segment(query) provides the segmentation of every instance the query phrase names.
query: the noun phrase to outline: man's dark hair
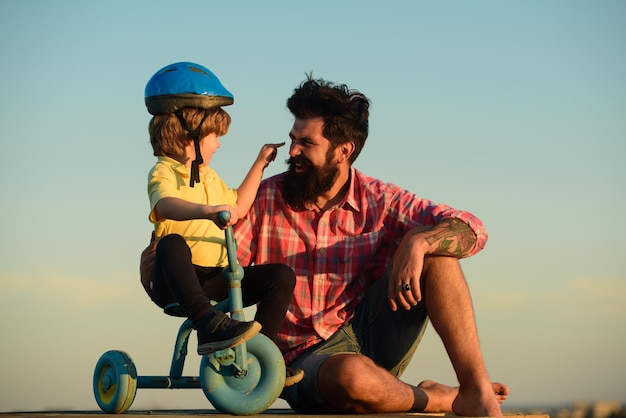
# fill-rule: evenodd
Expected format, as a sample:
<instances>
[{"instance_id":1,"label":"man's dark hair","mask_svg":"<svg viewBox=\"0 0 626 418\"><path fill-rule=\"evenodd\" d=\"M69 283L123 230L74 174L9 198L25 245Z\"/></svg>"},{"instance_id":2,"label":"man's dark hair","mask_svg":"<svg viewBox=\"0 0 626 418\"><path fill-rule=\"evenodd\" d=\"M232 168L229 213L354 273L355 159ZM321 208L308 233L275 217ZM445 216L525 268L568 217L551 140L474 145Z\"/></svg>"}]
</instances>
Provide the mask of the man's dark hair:
<instances>
[{"instance_id":1,"label":"man's dark hair","mask_svg":"<svg viewBox=\"0 0 626 418\"><path fill-rule=\"evenodd\" d=\"M368 135L369 99L363 94L355 90L351 90L344 84L336 84L320 79L313 79L311 74L308 74L306 79L295 89L293 94L287 101L287 107L297 119L307 119L320 117L324 120L323 134L331 143L334 148L344 143L352 141L356 148L350 158L350 163L354 162L364 145Z\"/></svg>"}]
</instances>

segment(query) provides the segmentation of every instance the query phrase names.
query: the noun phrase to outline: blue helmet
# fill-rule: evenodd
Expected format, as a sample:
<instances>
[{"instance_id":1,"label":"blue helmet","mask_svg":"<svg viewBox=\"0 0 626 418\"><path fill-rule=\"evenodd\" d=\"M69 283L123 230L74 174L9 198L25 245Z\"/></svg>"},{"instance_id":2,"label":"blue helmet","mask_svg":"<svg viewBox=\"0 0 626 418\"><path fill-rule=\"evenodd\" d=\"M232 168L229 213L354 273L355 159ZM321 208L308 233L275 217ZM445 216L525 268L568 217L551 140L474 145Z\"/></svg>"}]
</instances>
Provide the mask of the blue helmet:
<instances>
[{"instance_id":1,"label":"blue helmet","mask_svg":"<svg viewBox=\"0 0 626 418\"><path fill-rule=\"evenodd\" d=\"M234 102L234 97L221 83L214 73L202 65L189 62L181 62L168 65L156 72L150 79L145 88L145 103L150 114L159 115L173 113L182 108L188 107L204 109L230 105Z\"/></svg>"}]
</instances>

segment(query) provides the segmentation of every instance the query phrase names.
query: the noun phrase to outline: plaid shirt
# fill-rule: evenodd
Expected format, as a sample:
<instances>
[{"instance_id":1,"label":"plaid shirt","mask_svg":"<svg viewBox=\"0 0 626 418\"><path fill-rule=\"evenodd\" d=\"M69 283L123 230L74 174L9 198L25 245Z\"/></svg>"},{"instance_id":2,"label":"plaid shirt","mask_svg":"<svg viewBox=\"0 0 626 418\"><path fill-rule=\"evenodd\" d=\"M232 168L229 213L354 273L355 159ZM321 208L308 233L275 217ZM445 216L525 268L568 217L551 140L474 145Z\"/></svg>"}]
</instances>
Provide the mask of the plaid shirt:
<instances>
[{"instance_id":1,"label":"plaid shirt","mask_svg":"<svg viewBox=\"0 0 626 418\"><path fill-rule=\"evenodd\" d=\"M293 268L297 278L291 303L278 336L278 344L288 364L305 350L328 338L353 317L355 309L368 287L384 274L401 239L410 229L422 225L432 225L445 218L458 218L467 223L477 235L477 244L473 253L480 251L486 243L487 235L481 221L471 214L423 199L397 186L380 181L351 168L350 184L347 194L341 203L323 212L313 208L295 212L283 202L281 187L282 174L264 180L249 214L236 225L235 234L238 244L238 259L242 265L274 263L283 263Z\"/></svg>"}]
</instances>

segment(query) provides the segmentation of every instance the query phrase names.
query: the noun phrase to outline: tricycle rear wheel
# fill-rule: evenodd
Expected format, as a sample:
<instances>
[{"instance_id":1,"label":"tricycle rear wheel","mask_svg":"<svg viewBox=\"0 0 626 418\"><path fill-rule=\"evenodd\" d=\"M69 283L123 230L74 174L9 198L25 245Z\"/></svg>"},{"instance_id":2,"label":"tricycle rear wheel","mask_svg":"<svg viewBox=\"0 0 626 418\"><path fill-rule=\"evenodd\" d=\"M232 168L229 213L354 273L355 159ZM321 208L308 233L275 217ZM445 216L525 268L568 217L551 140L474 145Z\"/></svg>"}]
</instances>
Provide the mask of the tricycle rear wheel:
<instances>
[{"instance_id":1,"label":"tricycle rear wheel","mask_svg":"<svg viewBox=\"0 0 626 418\"><path fill-rule=\"evenodd\" d=\"M94 395L99 406L103 412L117 414L125 412L131 405L135 398L137 387L137 374L135 366L130 356L126 353L122 351L113 350L105 353L99 359L95 368L93 379L93 387Z\"/></svg>"}]
</instances>

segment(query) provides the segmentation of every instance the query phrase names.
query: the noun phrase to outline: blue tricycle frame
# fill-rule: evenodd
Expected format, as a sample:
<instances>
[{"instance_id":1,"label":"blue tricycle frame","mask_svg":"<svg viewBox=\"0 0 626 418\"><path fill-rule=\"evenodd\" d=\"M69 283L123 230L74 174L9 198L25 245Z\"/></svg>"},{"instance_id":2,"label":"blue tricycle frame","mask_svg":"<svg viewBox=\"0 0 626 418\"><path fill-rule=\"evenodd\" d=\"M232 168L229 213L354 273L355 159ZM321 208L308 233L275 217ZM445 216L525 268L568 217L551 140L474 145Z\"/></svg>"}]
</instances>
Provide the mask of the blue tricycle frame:
<instances>
[{"instance_id":1,"label":"blue tricycle frame","mask_svg":"<svg viewBox=\"0 0 626 418\"><path fill-rule=\"evenodd\" d=\"M199 376L182 376L187 351L188 341L193 328L191 321L187 319L183 322L178 331L171 363L169 376L138 376L134 362L128 353L118 350L107 351L101 356L96 365L93 378L93 389L95 398L102 411L113 414L119 414L128 410L134 401L137 389L185 389L202 388L207 398L218 411L235 415L252 415L261 413L270 407L280 395L285 381L285 365L283 357L279 349L268 337L259 333L248 341L226 350L221 350L203 356L200 365ZM230 313L231 317L240 321L244 321L241 281L244 275L243 270L236 258L236 244L231 226L225 229L228 264L224 272L229 287L228 298L215 305L215 309ZM226 224L229 218L229 212L223 212L219 215Z\"/></svg>"}]
</instances>

